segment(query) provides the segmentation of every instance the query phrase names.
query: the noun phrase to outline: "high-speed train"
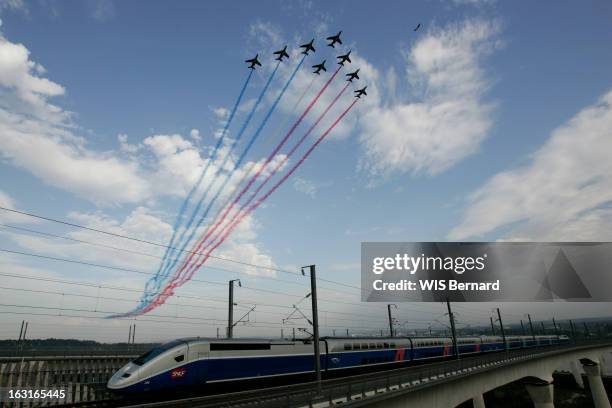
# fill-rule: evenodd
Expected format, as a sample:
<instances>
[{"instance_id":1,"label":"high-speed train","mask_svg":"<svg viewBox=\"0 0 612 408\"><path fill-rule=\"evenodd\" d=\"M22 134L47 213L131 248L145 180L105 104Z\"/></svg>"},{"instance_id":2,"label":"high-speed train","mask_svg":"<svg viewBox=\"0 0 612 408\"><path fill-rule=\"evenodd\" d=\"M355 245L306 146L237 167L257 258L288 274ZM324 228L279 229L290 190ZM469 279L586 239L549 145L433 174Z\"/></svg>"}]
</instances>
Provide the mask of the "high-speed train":
<instances>
[{"instance_id":1,"label":"high-speed train","mask_svg":"<svg viewBox=\"0 0 612 408\"><path fill-rule=\"evenodd\" d=\"M107 385L109 389L129 393L136 393L174 388L178 389L187 388L210 389L231 387L234 391L251 386L276 385L311 380L314 372L314 344L308 340L217 339L189 338L175 340L152 349L121 368L112 376ZM323 378L329 378L426 363L451 358L455 355L451 338L441 337L421 338L415 337L327 338L320 339L321 367ZM501 337L495 336L457 337L457 347L460 355L471 355L503 351L506 347ZM563 344L569 342L568 336L506 336L507 349L515 349Z\"/></svg>"}]
</instances>

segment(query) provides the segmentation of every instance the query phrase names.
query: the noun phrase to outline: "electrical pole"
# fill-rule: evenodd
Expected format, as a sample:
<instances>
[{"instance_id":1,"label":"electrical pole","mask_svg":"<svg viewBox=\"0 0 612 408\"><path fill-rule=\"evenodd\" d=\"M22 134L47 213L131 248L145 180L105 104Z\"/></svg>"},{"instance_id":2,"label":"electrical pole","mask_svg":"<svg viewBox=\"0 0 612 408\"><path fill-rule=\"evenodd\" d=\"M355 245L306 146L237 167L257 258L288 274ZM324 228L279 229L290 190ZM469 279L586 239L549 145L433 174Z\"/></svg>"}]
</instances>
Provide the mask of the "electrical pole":
<instances>
[{"instance_id":1,"label":"electrical pole","mask_svg":"<svg viewBox=\"0 0 612 408\"><path fill-rule=\"evenodd\" d=\"M573 323L571 319L569 319L570 331L572 339L572 341L574 344L576 340L575 337L575 331Z\"/></svg>"},{"instance_id":2,"label":"electrical pole","mask_svg":"<svg viewBox=\"0 0 612 408\"><path fill-rule=\"evenodd\" d=\"M238 282L238 284L241 288L241 283L239 279L234 279L229 281L229 293L228 316L227 338L231 339L233 336L233 316L234 296L234 282Z\"/></svg>"},{"instance_id":3,"label":"electrical pole","mask_svg":"<svg viewBox=\"0 0 612 408\"><path fill-rule=\"evenodd\" d=\"M292 338L294 342L295 340L295 328L296 327L292 328Z\"/></svg>"},{"instance_id":4,"label":"electrical pole","mask_svg":"<svg viewBox=\"0 0 612 408\"><path fill-rule=\"evenodd\" d=\"M546 332L545 327L543 321L541 321L541 327L543 336L544 335L546 335Z\"/></svg>"},{"instance_id":5,"label":"electrical pole","mask_svg":"<svg viewBox=\"0 0 612 408\"><path fill-rule=\"evenodd\" d=\"M349 330L347 327L346 332L346 336L349 337Z\"/></svg>"},{"instance_id":6,"label":"electrical pole","mask_svg":"<svg viewBox=\"0 0 612 408\"><path fill-rule=\"evenodd\" d=\"M19 337L18 341L20 342L22 338L23 331L25 322L25 320L22 320L19 336Z\"/></svg>"},{"instance_id":7,"label":"electrical pole","mask_svg":"<svg viewBox=\"0 0 612 408\"><path fill-rule=\"evenodd\" d=\"M506 342L506 338L502 320L501 317L500 310L501 309L497 308L497 313L500 326L501 333L502 335L502 339L504 344L505 350L508 350L508 346Z\"/></svg>"},{"instance_id":8,"label":"electrical pole","mask_svg":"<svg viewBox=\"0 0 612 408\"><path fill-rule=\"evenodd\" d=\"M535 335L534 331L530 314L527 314L529 322L530 329L532 337L532 339L535 343Z\"/></svg>"},{"instance_id":9,"label":"electrical pole","mask_svg":"<svg viewBox=\"0 0 612 408\"><path fill-rule=\"evenodd\" d=\"M448 298L446 298L446 301L447 307L450 323L452 335L453 349L455 354L455 358L457 359L461 358L459 356L458 346L457 343L456 332L454 316L451 309L450 302Z\"/></svg>"},{"instance_id":10,"label":"electrical pole","mask_svg":"<svg viewBox=\"0 0 612 408\"><path fill-rule=\"evenodd\" d=\"M316 270L315 265L310 265L302 268L302 274L304 274L304 268L310 268L311 292L312 315L313 325L314 348L315 360L315 366L317 386L317 390L320 394L321 388L321 376L320 353L319 335L318 316L317 302L316 279Z\"/></svg>"},{"instance_id":11,"label":"electrical pole","mask_svg":"<svg viewBox=\"0 0 612 408\"><path fill-rule=\"evenodd\" d=\"M558 328L556 324L555 318L553 316L552 320L555 333L555 335L557 335L558 337L559 333Z\"/></svg>"},{"instance_id":12,"label":"electrical pole","mask_svg":"<svg viewBox=\"0 0 612 408\"><path fill-rule=\"evenodd\" d=\"M395 306L397 309L397 305L393 304L389 304L387 305L388 311L388 320L390 333L390 337L394 337L394 332L392 316L391 310L391 306Z\"/></svg>"},{"instance_id":13,"label":"electrical pole","mask_svg":"<svg viewBox=\"0 0 612 408\"><path fill-rule=\"evenodd\" d=\"M525 336L525 329L522 318L520 321L521 327L522 335Z\"/></svg>"},{"instance_id":14,"label":"electrical pole","mask_svg":"<svg viewBox=\"0 0 612 408\"><path fill-rule=\"evenodd\" d=\"M132 329L132 325L131 323L129 327L128 342L126 343L130 344L131 342Z\"/></svg>"},{"instance_id":15,"label":"electrical pole","mask_svg":"<svg viewBox=\"0 0 612 408\"><path fill-rule=\"evenodd\" d=\"M492 336L495 336L495 330L492 315L490 318L491 329L492 331Z\"/></svg>"}]
</instances>

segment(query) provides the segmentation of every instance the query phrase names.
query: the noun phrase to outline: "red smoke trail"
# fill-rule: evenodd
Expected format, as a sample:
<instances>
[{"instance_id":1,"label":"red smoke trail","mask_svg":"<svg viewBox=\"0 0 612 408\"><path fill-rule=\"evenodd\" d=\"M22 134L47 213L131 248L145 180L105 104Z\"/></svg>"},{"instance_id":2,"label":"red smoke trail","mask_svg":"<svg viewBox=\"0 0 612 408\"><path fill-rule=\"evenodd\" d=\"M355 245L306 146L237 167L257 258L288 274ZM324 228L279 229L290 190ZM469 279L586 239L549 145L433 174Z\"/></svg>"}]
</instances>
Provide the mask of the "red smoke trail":
<instances>
[{"instance_id":1,"label":"red smoke trail","mask_svg":"<svg viewBox=\"0 0 612 408\"><path fill-rule=\"evenodd\" d=\"M296 164L273 186L249 208L239 216L219 239L219 240L206 254L204 259L198 263L186 280L190 280L196 270L200 268L214 250L223 243L235 228L239 224L251 213L256 209L272 194L298 169L314 150L354 106L358 100L356 98L345 110L315 142L304 154Z\"/></svg>"},{"instance_id":2,"label":"red smoke trail","mask_svg":"<svg viewBox=\"0 0 612 408\"><path fill-rule=\"evenodd\" d=\"M206 261L212 252L222 244L236 227L252 212L268 198L272 194L298 169L314 150L346 115L354 106L359 100L355 99L305 153L295 165L273 186L261 197L245 212L239 217L212 248L207 252L202 260L198 263L196 268L191 273L181 284L190 279L193 275ZM174 284L168 284L164 289L147 307L142 310L140 314L144 314L165 302L167 298L173 295L173 290L180 285Z\"/></svg>"},{"instance_id":3,"label":"red smoke trail","mask_svg":"<svg viewBox=\"0 0 612 408\"><path fill-rule=\"evenodd\" d=\"M251 202L268 182L289 159L318 125L340 98L349 86L348 82L329 104L324 111L291 149L287 154L266 177L264 181L259 185L249 198L233 216L223 229L204 246L203 250L205 250L213 244L218 237L222 235ZM225 220L227 216L242 195L253 183L260 175L263 166L249 182L245 188L224 213L220 220L216 223L211 232L204 239L208 238ZM196 263L192 262L190 265L192 270L195 267ZM184 279L178 282L181 284L185 281ZM190 276L189 268L186 275Z\"/></svg>"},{"instance_id":4,"label":"red smoke trail","mask_svg":"<svg viewBox=\"0 0 612 408\"><path fill-rule=\"evenodd\" d=\"M318 139L308 150L296 164L271 188L267 191L265 195L260 198L244 213L235 221L231 227L220 239L206 254L204 258L200 261L195 269L191 271L190 275L186 279L182 280L181 284L190 279L193 275L203 264L207 260L211 253L223 243L235 228L239 224L253 211L283 184L303 163L323 140L348 113L358 101L356 98L349 106ZM172 296L174 289L180 285L174 284L167 286L147 308L143 309L142 313L146 313L156 307L164 303L168 297Z\"/></svg>"},{"instance_id":5,"label":"red smoke trail","mask_svg":"<svg viewBox=\"0 0 612 408\"><path fill-rule=\"evenodd\" d=\"M234 202L225 210L223 217L226 217L233 207L242 197L244 193L248 190L255 180L267 165L284 145L296 129L327 89L339 72L342 66L339 66L311 101L304 111L281 140L268 157L262 167L258 170L256 174L247 185L242 190L234 200ZM191 252L185 261L183 261L181 266L167 285L170 286L175 284L180 278L187 265L191 264L194 256L201 251L202 246L218 226L217 224L213 229L208 231L205 236L201 239L196 247Z\"/></svg>"}]
</instances>

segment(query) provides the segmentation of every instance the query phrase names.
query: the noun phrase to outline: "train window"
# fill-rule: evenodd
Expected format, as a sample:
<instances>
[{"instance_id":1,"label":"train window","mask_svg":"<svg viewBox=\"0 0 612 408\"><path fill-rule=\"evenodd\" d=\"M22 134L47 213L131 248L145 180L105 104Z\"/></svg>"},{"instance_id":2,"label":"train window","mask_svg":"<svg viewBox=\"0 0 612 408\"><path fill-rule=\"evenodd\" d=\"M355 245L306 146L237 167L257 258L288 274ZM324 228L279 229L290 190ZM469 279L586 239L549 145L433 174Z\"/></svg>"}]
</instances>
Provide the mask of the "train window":
<instances>
[{"instance_id":1,"label":"train window","mask_svg":"<svg viewBox=\"0 0 612 408\"><path fill-rule=\"evenodd\" d=\"M391 343L389 344L390 348L395 348L396 347L395 343Z\"/></svg>"},{"instance_id":2,"label":"train window","mask_svg":"<svg viewBox=\"0 0 612 408\"><path fill-rule=\"evenodd\" d=\"M344 350L350 350L352 349L352 345L348 343L345 343L344 346Z\"/></svg>"},{"instance_id":3,"label":"train window","mask_svg":"<svg viewBox=\"0 0 612 408\"><path fill-rule=\"evenodd\" d=\"M241 350L270 350L272 346L268 343L210 343L210 351L218 351Z\"/></svg>"},{"instance_id":4,"label":"train window","mask_svg":"<svg viewBox=\"0 0 612 408\"><path fill-rule=\"evenodd\" d=\"M132 361L133 364L141 366L154 358L167 351L175 347L185 343L184 340L175 340L154 348L145 353Z\"/></svg>"},{"instance_id":5,"label":"train window","mask_svg":"<svg viewBox=\"0 0 612 408\"><path fill-rule=\"evenodd\" d=\"M180 362L184 361L184 355L182 354L182 355L177 356L173 359L177 362Z\"/></svg>"},{"instance_id":6,"label":"train window","mask_svg":"<svg viewBox=\"0 0 612 408\"><path fill-rule=\"evenodd\" d=\"M359 350L361 349L361 345L358 343L357 343L353 345L353 349L355 350Z\"/></svg>"},{"instance_id":7,"label":"train window","mask_svg":"<svg viewBox=\"0 0 612 408\"><path fill-rule=\"evenodd\" d=\"M370 343L369 346L370 349L374 349L376 348L376 344L374 343Z\"/></svg>"},{"instance_id":8,"label":"train window","mask_svg":"<svg viewBox=\"0 0 612 408\"><path fill-rule=\"evenodd\" d=\"M382 349L383 348L383 344L381 343L377 343L377 345L376 345L378 349Z\"/></svg>"},{"instance_id":9,"label":"train window","mask_svg":"<svg viewBox=\"0 0 612 408\"><path fill-rule=\"evenodd\" d=\"M129 373L125 373L120 377L125 378L127 378L131 376L131 374Z\"/></svg>"},{"instance_id":10,"label":"train window","mask_svg":"<svg viewBox=\"0 0 612 408\"><path fill-rule=\"evenodd\" d=\"M389 343L384 343L384 348L389 348Z\"/></svg>"},{"instance_id":11,"label":"train window","mask_svg":"<svg viewBox=\"0 0 612 408\"><path fill-rule=\"evenodd\" d=\"M361 349L363 350L367 350L368 348L368 344L366 343L362 343L361 345Z\"/></svg>"}]
</instances>

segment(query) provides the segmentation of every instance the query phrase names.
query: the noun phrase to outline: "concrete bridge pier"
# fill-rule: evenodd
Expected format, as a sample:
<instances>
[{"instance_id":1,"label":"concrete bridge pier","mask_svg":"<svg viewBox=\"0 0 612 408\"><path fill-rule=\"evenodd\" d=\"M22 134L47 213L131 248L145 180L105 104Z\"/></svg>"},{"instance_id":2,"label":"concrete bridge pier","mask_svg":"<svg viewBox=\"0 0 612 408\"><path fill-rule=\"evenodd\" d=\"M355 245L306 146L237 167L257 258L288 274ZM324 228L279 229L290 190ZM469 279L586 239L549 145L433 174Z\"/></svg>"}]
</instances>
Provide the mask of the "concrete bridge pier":
<instances>
[{"instance_id":1,"label":"concrete bridge pier","mask_svg":"<svg viewBox=\"0 0 612 408\"><path fill-rule=\"evenodd\" d=\"M486 408L483 396L483 394L478 394L472 398L473 406L475 408Z\"/></svg>"},{"instance_id":2,"label":"concrete bridge pier","mask_svg":"<svg viewBox=\"0 0 612 408\"><path fill-rule=\"evenodd\" d=\"M534 383L526 384L526 388L534 404L534 408L554 408L554 388L552 382L542 382L540 383Z\"/></svg>"},{"instance_id":3,"label":"concrete bridge pier","mask_svg":"<svg viewBox=\"0 0 612 408\"><path fill-rule=\"evenodd\" d=\"M595 408L611 408L610 401L608 400L601 376L601 369L599 363L588 359L581 360L585 372L587 376L593 399Z\"/></svg>"},{"instance_id":4,"label":"concrete bridge pier","mask_svg":"<svg viewBox=\"0 0 612 408\"><path fill-rule=\"evenodd\" d=\"M609 352L601 354L600 363L601 376L612 376L612 372L607 372L610 371L606 368L609 366L608 362L610 362L611 354L610 352Z\"/></svg>"},{"instance_id":5,"label":"concrete bridge pier","mask_svg":"<svg viewBox=\"0 0 612 408\"><path fill-rule=\"evenodd\" d=\"M584 388L584 384L582 376L582 374L578 361L574 360L572 360L570 364L570 366L571 372L575 381L580 388Z\"/></svg>"}]
</instances>

